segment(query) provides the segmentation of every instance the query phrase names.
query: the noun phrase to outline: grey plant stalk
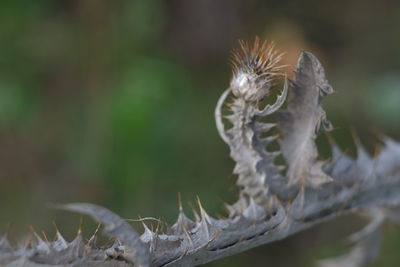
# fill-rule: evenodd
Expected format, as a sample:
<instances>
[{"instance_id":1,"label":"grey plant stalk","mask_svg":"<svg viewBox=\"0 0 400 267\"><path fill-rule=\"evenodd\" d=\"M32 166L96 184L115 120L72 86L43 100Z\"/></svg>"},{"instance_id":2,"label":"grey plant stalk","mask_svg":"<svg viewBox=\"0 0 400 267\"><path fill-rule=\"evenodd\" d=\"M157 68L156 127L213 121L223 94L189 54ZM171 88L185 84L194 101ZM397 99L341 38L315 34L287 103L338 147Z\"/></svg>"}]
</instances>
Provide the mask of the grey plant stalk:
<instances>
[{"instance_id":1,"label":"grey plant stalk","mask_svg":"<svg viewBox=\"0 0 400 267\"><path fill-rule=\"evenodd\" d=\"M206 263L284 238L322 222L347 213L367 213L371 218L371 223L351 237L355 245L348 254L332 259L319 261L318 265L324 267L352 267L365 266L375 258L379 249L379 227L386 220L400 221L400 217L394 208L400 204L400 144L387 137L383 137L384 146L379 155L371 158L356 139L358 156L355 160L344 154L336 145L332 143L332 159L328 161L319 161L315 139L320 132L330 130L331 126L321 105L322 98L334 92L325 76L324 69L316 57L307 51L300 54L293 81L288 81L278 65L281 55L277 54L273 47L257 39L252 45L241 41L240 48L234 52L233 59L234 72L230 87L220 96L215 113L217 129L223 141L229 145L232 159L236 162L234 172L238 177L237 181L240 191L237 202L228 206L229 214L226 219L216 219L207 214L199 201L200 216L193 221L186 216L180 206L177 222L163 233L151 230L144 224L145 230L141 236L126 222L117 215L102 207L85 203L73 203L60 206L60 208L89 215L103 224L105 234L115 238L115 244L109 248L98 248L95 243L96 232L86 244L79 232L74 241L68 242L58 233L54 242L43 241L37 234L35 244L25 247L13 248L5 235L0 241L0 266L7 266L155 266L193 266ZM272 86L278 82L283 82L283 87L274 104L261 107L262 100L269 96ZM279 151L271 151L267 147L274 142L279 146ZM275 162L281 154L285 163L282 167ZM263 122L266 117L276 118L274 123ZM286 109L281 108L289 94ZM231 127L227 129L225 125L226 120L230 122ZM229 108L227 112L221 111L225 105Z\"/></svg>"}]
</instances>

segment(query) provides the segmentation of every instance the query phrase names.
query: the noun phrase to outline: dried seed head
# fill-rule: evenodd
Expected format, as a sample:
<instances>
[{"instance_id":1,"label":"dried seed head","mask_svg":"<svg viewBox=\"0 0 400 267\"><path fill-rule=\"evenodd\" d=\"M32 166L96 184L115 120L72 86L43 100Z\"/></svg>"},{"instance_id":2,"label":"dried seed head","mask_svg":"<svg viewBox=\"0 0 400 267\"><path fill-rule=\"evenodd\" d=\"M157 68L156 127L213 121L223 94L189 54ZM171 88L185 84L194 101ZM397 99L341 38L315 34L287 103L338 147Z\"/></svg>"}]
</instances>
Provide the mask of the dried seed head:
<instances>
[{"instance_id":1,"label":"dried seed head","mask_svg":"<svg viewBox=\"0 0 400 267\"><path fill-rule=\"evenodd\" d=\"M282 70L285 66L279 64L283 54L276 51L273 43L269 43L266 41L261 41L257 36L252 44L242 40L239 41L239 48L232 50L231 62L233 71L233 75L230 86L234 95L242 98L247 101L259 101L267 94L271 86L278 76L283 76L284 74Z\"/></svg>"}]
</instances>

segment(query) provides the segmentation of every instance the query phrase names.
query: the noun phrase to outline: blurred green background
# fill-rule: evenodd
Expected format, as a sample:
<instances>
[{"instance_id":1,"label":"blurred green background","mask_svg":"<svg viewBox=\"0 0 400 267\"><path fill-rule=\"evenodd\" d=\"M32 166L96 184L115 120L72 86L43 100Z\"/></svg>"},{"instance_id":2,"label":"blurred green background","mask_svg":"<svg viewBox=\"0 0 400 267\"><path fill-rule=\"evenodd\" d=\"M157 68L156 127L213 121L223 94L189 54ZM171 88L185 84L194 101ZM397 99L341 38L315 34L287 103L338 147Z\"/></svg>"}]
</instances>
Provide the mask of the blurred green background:
<instances>
[{"instance_id":1,"label":"blurred green background","mask_svg":"<svg viewBox=\"0 0 400 267\"><path fill-rule=\"evenodd\" d=\"M220 139L214 125L213 111L218 97L228 85L231 73L227 63L229 52L239 38L248 40L257 35L276 42L280 50L287 52L285 62L293 67L301 50L310 50L318 56L326 68L328 78L336 91L325 103L329 118L336 127L333 135L342 148L354 155L351 127L355 130L372 153L378 149L377 129L400 140L400 2L393 0L310 1L214 0L132 0L128 1L86 0L1 0L0 5L0 232L9 227L14 243L20 243L29 233L29 226L45 231L50 239L54 233L53 220L68 238L72 238L80 222L79 216L46 208L48 203L89 202L106 206L126 218L154 216L172 224L177 214L177 196L180 191L187 212L198 194L209 213L224 215L223 202L233 202L236 197L235 178L231 173L233 166L228 149ZM312 266L313 260L331 256L345 251L345 235L358 228L364 221L350 217L320 226L290 238L212 263L207 266ZM400 266L400 229L388 224L384 230L383 247L376 266ZM85 235L89 236L96 224L84 217ZM329 157L326 140L320 139L322 155ZM141 232L141 224L134 224Z\"/></svg>"}]
</instances>

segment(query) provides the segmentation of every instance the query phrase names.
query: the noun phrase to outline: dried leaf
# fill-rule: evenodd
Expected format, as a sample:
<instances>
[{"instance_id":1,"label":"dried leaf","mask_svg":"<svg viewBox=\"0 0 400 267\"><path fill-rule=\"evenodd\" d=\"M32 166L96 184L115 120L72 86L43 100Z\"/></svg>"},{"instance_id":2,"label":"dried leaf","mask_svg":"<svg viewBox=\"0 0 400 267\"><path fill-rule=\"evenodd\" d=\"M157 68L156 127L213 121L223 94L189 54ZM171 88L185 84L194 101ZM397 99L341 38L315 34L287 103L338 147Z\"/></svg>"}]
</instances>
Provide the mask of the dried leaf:
<instances>
[{"instance_id":1,"label":"dried leaf","mask_svg":"<svg viewBox=\"0 0 400 267\"><path fill-rule=\"evenodd\" d=\"M315 143L316 136L322 130L330 130L330 123L326 119L326 115L320 104L322 97L333 92L333 90L326 79L324 69L316 57L308 52L303 52L300 57L295 71L296 75L294 80L291 85L291 92L287 109L286 111L282 111L277 114L278 120L278 126L281 131L283 136L281 144L283 154L288 164L287 176L289 180L289 185L299 184L303 184L316 187L323 183L330 181L330 179L321 169L322 164L316 161L318 155Z\"/></svg>"}]
</instances>

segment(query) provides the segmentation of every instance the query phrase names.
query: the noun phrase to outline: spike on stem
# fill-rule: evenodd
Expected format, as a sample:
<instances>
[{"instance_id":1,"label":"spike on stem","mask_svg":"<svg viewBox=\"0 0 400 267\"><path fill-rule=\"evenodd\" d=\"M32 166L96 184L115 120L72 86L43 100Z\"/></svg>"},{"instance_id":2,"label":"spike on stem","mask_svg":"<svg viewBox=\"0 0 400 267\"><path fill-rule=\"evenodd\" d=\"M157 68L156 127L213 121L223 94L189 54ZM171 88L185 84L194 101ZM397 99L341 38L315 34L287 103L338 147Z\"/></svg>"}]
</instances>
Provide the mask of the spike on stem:
<instances>
[{"instance_id":1,"label":"spike on stem","mask_svg":"<svg viewBox=\"0 0 400 267\"><path fill-rule=\"evenodd\" d=\"M96 241L97 243L97 236L101 226L101 222L100 224L99 222L93 234L89 239L87 242L86 247L91 248L97 248Z\"/></svg>"}]
</instances>

